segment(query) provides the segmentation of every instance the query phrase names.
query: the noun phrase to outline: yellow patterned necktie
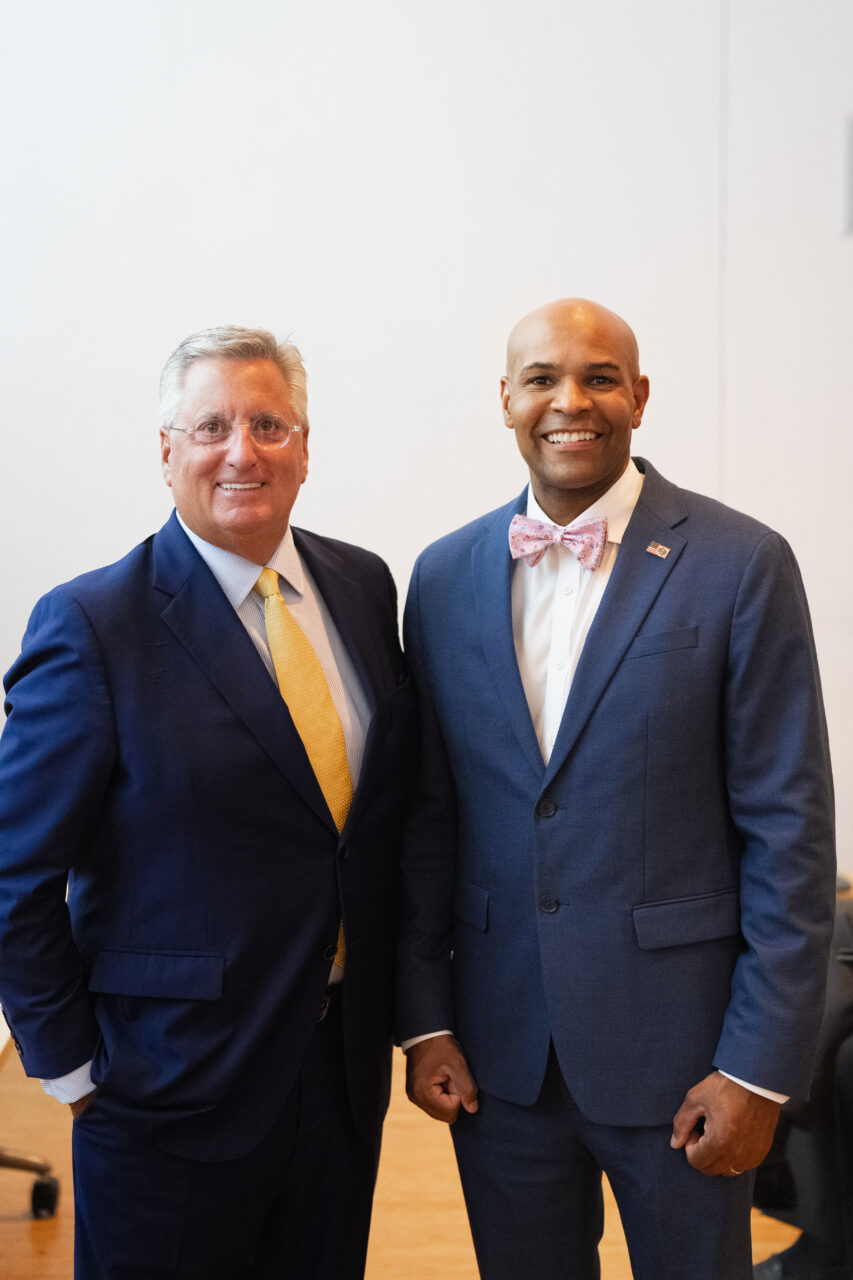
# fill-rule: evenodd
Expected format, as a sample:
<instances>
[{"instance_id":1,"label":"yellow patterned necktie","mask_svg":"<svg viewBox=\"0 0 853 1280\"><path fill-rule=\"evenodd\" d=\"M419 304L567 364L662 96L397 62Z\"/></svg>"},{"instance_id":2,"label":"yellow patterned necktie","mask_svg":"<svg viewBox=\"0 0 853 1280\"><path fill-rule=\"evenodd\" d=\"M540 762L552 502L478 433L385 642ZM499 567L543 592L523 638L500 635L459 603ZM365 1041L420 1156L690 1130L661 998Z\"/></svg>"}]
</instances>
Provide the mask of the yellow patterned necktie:
<instances>
[{"instance_id":1,"label":"yellow patterned necktie","mask_svg":"<svg viewBox=\"0 0 853 1280\"><path fill-rule=\"evenodd\" d=\"M290 613L280 593L278 572L271 568L264 568L255 586L263 597L266 632L279 690L287 705L338 831L342 830L352 799L352 783L346 754L344 734L322 666L311 644ZM344 936L341 922L335 964L344 965Z\"/></svg>"}]
</instances>

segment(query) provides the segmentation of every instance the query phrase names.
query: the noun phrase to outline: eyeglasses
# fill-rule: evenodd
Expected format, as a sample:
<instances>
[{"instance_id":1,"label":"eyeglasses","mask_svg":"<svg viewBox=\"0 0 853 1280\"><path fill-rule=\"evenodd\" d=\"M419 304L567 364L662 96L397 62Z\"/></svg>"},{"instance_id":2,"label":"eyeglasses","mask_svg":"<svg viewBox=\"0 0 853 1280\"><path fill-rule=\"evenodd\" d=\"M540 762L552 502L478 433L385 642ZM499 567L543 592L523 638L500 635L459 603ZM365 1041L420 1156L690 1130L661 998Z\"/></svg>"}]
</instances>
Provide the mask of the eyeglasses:
<instances>
[{"instance_id":1,"label":"eyeglasses","mask_svg":"<svg viewBox=\"0 0 853 1280\"><path fill-rule=\"evenodd\" d=\"M288 444L291 434L302 432L301 425L290 425L274 417L254 419L250 424L249 430L254 444L260 448L267 450L274 450L282 448ZM232 423L224 419L213 418L191 428L183 428L172 425L169 430L185 433L191 443L200 447L225 446L231 441L234 431Z\"/></svg>"}]
</instances>

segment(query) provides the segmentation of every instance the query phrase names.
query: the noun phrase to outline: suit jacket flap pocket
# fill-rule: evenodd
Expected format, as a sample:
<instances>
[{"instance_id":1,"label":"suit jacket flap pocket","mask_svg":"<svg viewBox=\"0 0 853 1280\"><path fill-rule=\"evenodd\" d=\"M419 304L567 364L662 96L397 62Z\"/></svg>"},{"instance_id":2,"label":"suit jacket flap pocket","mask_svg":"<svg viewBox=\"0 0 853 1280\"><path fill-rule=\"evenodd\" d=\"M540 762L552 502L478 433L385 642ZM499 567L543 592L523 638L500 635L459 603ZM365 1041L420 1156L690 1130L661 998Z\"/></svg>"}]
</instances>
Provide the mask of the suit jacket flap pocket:
<instances>
[{"instance_id":1,"label":"suit jacket flap pocket","mask_svg":"<svg viewBox=\"0 0 853 1280\"><path fill-rule=\"evenodd\" d=\"M103 949L97 953L89 983L90 990L114 995L176 999L215 1000L221 998L224 978L224 957L216 954L156 952L125 949Z\"/></svg>"},{"instance_id":2,"label":"suit jacket flap pocket","mask_svg":"<svg viewBox=\"0 0 853 1280\"><path fill-rule=\"evenodd\" d=\"M630 659L660 653L679 650L698 646L698 626L692 626L663 632L650 634L644 634L637 636L626 652L626 659Z\"/></svg>"},{"instance_id":3,"label":"suit jacket flap pocket","mask_svg":"<svg viewBox=\"0 0 853 1280\"><path fill-rule=\"evenodd\" d=\"M739 894L736 888L711 894L682 899L638 905L633 908L633 919L638 945L644 951L712 940L740 933L740 915Z\"/></svg>"},{"instance_id":4,"label":"suit jacket flap pocket","mask_svg":"<svg viewBox=\"0 0 853 1280\"><path fill-rule=\"evenodd\" d=\"M488 909L489 897L488 892L475 884L464 879L460 879L457 883L455 894L454 905L455 914L466 923L485 932L488 925Z\"/></svg>"}]
</instances>

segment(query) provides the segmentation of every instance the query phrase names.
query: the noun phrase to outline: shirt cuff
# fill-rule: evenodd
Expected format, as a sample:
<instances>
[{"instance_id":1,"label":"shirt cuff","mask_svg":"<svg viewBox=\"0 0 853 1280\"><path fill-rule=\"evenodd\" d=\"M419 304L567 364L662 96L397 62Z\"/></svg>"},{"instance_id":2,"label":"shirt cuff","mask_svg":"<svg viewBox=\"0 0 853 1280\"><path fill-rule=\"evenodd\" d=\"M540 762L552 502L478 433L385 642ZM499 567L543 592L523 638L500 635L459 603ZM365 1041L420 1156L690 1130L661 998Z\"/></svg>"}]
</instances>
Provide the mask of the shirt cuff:
<instances>
[{"instance_id":1,"label":"shirt cuff","mask_svg":"<svg viewBox=\"0 0 853 1280\"><path fill-rule=\"evenodd\" d=\"M91 1074L91 1060L75 1070L61 1077L53 1079L42 1079L41 1083L45 1093L63 1103L73 1103L94 1090Z\"/></svg>"},{"instance_id":2,"label":"shirt cuff","mask_svg":"<svg viewBox=\"0 0 853 1280\"><path fill-rule=\"evenodd\" d=\"M423 1041L443 1035L453 1035L453 1032L449 1030L440 1030L410 1038L401 1042L401 1049L405 1054L413 1046Z\"/></svg>"},{"instance_id":3,"label":"shirt cuff","mask_svg":"<svg viewBox=\"0 0 853 1280\"><path fill-rule=\"evenodd\" d=\"M722 1075L752 1092L776 1102L782 1104L786 1103L789 1099L789 1095L784 1095L750 1083L733 1076L729 1073L718 1069L721 1075Z\"/></svg>"}]
</instances>

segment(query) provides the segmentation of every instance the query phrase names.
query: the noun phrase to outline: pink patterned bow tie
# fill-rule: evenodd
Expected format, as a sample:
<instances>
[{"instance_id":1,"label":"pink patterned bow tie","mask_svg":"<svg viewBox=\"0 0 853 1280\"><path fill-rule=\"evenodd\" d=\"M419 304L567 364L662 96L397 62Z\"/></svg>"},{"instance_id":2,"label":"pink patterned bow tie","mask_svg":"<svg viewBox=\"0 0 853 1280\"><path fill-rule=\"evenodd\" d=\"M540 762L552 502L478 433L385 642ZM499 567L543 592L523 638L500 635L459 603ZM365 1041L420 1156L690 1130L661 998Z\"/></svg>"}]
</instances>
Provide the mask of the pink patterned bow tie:
<instances>
[{"instance_id":1,"label":"pink patterned bow tie","mask_svg":"<svg viewBox=\"0 0 853 1280\"><path fill-rule=\"evenodd\" d=\"M531 567L541 560L550 545L561 544L569 548L583 568L593 571L600 567L607 539L607 518L597 518L575 523L564 529L550 523L516 514L509 525L509 542L512 559L524 558Z\"/></svg>"}]
</instances>

